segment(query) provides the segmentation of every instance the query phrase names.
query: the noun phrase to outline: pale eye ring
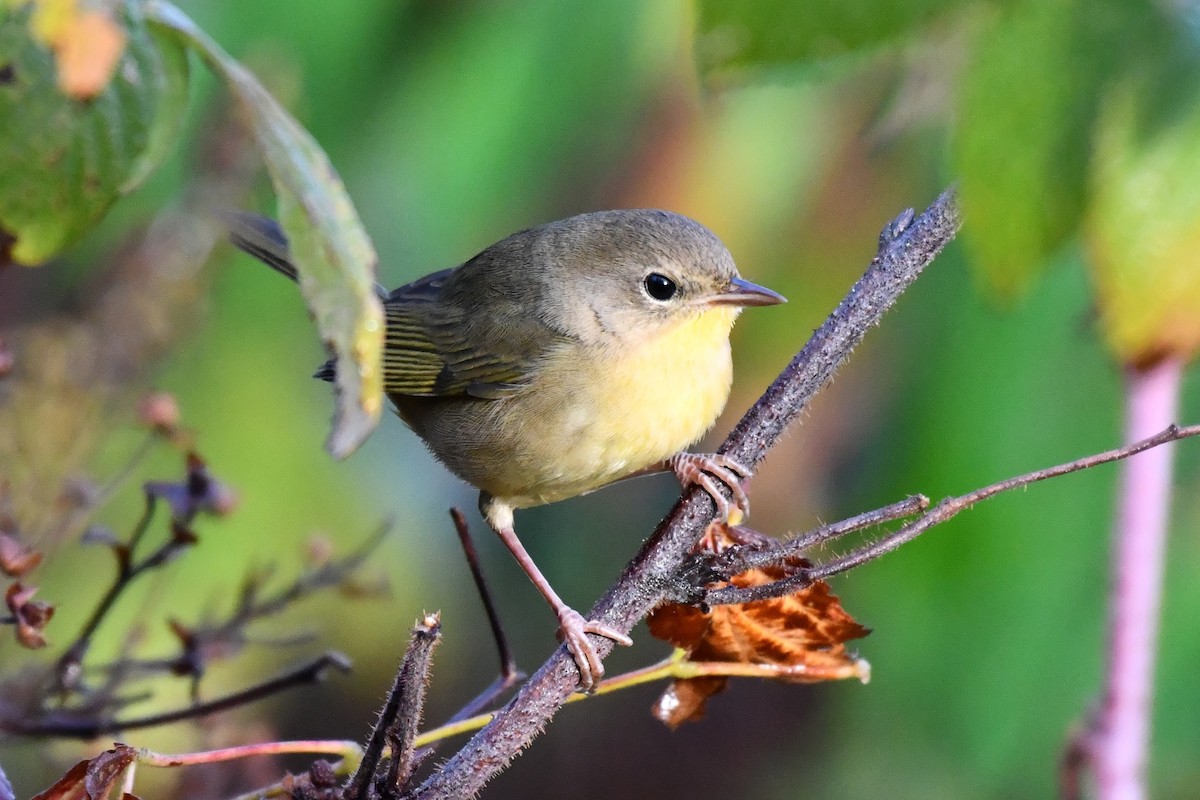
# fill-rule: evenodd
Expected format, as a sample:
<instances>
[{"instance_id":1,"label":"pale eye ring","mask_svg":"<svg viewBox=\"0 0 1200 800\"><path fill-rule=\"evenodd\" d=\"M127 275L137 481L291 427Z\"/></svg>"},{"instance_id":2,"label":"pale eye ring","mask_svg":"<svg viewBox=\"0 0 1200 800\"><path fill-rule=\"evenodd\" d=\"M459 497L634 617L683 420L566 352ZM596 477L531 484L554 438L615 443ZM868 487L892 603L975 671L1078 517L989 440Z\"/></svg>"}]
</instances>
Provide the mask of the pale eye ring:
<instances>
[{"instance_id":1,"label":"pale eye ring","mask_svg":"<svg viewBox=\"0 0 1200 800\"><path fill-rule=\"evenodd\" d=\"M676 293L678 288L675 282L661 273L651 272L643 279L643 286L647 294L656 301L665 302L671 299Z\"/></svg>"}]
</instances>

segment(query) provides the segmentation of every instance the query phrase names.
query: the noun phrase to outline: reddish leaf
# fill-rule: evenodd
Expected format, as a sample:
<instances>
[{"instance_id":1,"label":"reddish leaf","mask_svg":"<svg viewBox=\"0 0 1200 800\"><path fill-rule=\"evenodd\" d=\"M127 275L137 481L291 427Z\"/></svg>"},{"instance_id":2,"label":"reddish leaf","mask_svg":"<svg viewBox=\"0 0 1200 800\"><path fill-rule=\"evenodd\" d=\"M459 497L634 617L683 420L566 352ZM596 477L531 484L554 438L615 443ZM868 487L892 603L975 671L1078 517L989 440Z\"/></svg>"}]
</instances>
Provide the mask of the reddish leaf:
<instances>
[{"instance_id":1,"label":"reddish leaf","mask_svg":"<svg viewBox=\"0 0 1200 800\"><path fill-rule=\"evenodd\" d=\"M866 636L870 631L855 621L842 607L826 583L819 581L791 595L742 604L719 606L706 613L693 606L667 603L654 611L647 620L651 634L687 651L691 662L726 662L774 666L779 670L765 671L762 676L784 681L805 683L856 677L865 678L867 665L845 650L844 642ZM705 699L724 688L727 678L718 675L676 680L655 706L655 715L671 727L702 717ZM790 576L808 563L798 559L794 565L750 570L733 577L729 583L743 588L768 584ZM717 553L733 544L762 544L761 536L745 529L715 527L700 544Z\"/></svg>"},{"instance_id":2,"label":"reddish leaf","mask_svg":"<svg viewBox=\"0 0 1200 800\"><path fill-rule=\"evenodd\" d=\"M138 404L137 413L139 423L154 430L162 435L171 435L177 428L179 423L180 415L178 404L174 396L167 392L160 391L147 394L140 399Z\"/></svg>"},{"instance_id":3,"label":"reddish leaf","mask_svg":"<svg viewBox=\"0 0 1200 800\"><path fill-rule=\"evenodd\" d=\"M683 680L675 680L663 693L655 704L652 711L655 717L672 729L685 722L703 719L708 698L724 690L728 681L728 677L720 676L708 676Z\"/></svg>"},{"instance_id":4,"label":"reddish leaf","mask_svg":"<svg viewBox=\"0 0 1200 800\"><path fill-rule=\"evenodd\" d=\"M19 582L15 582L6 589L5 597L6 603L16 622L16 638L21 645L30 649L39 649L47 643L42 631L53 616L56 607L48 603L32 600L38 589L33 586L25 587Z\"/></svg>"},{"instance_id":5,"label":"reddish leaf","mask_svg":"<svg viewBox=\"0 0 1200 800\"><path fill-rule=\"evenodd\" d=\"M51 787L35 796L32 800L103 800L107 799L125 771L136 760L137 750L127 745L117 744L113 749L105 751L92 759L79 762ZM122 798L134 797L126 793Z\"/></svg>"},{"instance_id":6,"label":"reddish leaf","mask_svg":"<svg viewBox=\"0 0 1200 800\"><path fill-rule=\"evenodd\" d=\"M11 577L19 577L34 569L41 562L43 557L40 552L30 549L13 536L4 532L0 532L0 571Z\"/></svg>"}]
</instances>

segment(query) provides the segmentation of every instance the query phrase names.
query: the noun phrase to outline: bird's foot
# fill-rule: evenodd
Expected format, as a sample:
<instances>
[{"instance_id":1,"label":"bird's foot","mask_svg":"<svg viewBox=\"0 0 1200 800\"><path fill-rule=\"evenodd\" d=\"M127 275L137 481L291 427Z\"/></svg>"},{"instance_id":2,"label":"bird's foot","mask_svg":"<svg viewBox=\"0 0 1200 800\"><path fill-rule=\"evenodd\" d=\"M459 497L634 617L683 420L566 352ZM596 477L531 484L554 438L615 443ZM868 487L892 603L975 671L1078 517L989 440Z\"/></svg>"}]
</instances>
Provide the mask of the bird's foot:
<instances>
[{"instance_id":1,"label":"bird's foot","mask_svg":"<svg viewBox=\"0 0 1200 800\"><path fill-rule=\"evenodd\" d=\"M685 489L694 484L700 486L713 500L717 508L719 521L737 525L749 514L749 499L741 482L752 475L752 471L734 459L721 454L704 454L680 453L668 460L667 464ZM730 490L735 506L731 506L730 502L715 482L719 481Z\"/></svg>"},{"instance_id":2,"label":"bird's foot","mask_svg":"<svg viewBox=\"0 0 1200 800\"><path fill-rule=\"evenodd\" d=\"M604 674L602 662L592 642L588 639L587 634L594 634L608 638L623 646L633 645L630 637L603 623L593 620L587 620L578 612L564 605L558 611L560 626L559 637L566 645L575 662L580 674L580 690L586 693L592 692Z\"/></svg>"}]
</instances>

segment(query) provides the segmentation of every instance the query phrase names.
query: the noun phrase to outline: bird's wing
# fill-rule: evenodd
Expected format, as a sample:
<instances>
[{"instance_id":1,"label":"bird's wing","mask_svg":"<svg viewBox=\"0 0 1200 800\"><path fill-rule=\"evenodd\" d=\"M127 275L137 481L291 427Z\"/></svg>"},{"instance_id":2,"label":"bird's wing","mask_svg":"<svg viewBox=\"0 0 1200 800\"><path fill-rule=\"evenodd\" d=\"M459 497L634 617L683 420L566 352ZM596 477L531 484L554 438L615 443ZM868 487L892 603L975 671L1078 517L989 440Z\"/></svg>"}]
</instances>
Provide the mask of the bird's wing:
<instances>
[{"instance_id":1,"label":"bird's wing","mask_svg":"<svg viewBox=\"0 0 1200 800\"><path fill-rule=\"evenodd\" d=\"M444 270L394 290L385 301L386 337L383 362L385 392L394 394L433 397L466 396L496 400L516 393L528 384L549 352L563 337L532 320L527 310L494 304L487 316L440 300L442 286L454 270Z\"/></svg>"}]
</instances>

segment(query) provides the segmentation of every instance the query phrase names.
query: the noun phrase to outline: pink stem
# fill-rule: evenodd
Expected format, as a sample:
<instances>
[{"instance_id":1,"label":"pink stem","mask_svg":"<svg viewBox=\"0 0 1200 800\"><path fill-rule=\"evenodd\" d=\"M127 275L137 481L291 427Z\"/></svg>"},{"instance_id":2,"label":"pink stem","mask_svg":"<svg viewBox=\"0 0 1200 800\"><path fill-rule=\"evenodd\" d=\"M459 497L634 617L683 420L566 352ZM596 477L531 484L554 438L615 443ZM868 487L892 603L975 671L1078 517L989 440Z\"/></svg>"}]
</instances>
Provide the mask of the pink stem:
<instances>
[{"instance_id":1,"label":"pink stem","mask_svg":"<svg viewBox=\"0 0 1200 800\"><path fill-rule=\"evenodd\" d=\"M1148 758L1153 687L1164 560L1171 496L1173 443L1140 454L1125 461L1121 472L1115 533L1107 677L1091 748L1098 800L1141 800L1146 797L1146 766ZM1125 440L1133 443L1175 422L1183 363L1172 357L1144 370L1131 370L1127 375L1127 408Z\"/></svg>"}]
</instances>

